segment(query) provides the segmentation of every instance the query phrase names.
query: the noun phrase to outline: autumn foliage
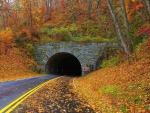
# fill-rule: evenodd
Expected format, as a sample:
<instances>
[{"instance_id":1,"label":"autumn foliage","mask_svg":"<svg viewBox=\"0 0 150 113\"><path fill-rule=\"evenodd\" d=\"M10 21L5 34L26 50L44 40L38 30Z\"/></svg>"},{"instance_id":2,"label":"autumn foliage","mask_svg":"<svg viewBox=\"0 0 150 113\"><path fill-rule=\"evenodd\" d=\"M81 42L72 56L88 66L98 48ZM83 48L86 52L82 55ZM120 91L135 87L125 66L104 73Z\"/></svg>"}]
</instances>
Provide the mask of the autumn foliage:
<instances>
[{"instance_id":1,"label":"autumn foliage","mask_svg":"<svg viewBox=\"0 0 150 113\"><path fill-rule=\"evenodd\" d=\"M132 0L132 3L131 0L125 0L127 13L128 20L129 20L130 22L133 17L135 12L138 11L143 8L143 3L139 0Z\"/></svg>"},{"instance_id":2,"label":"autumn foliage","mask_svg":"<svg viewBox=\"0 0 150 113\"><path fill-rule=\"evenodd\" d=\"M148 38L150 34L150 25L149 18L150 20L149 0L0 0L0 82L8 81L25 78L39 76L40 68L37 63L33 60L34 56L34 43L48 42L53 41L73 41L88 42L92 41L97 42L116 42L121 45L119 35L121 35L127 44L127 48L132 45L135 52L127 56L123 51L110 59L104 60L101 66L103 69L98 70L86 76L83 76L73 80L75 81L70 83L75 87L74 91L84 98L88 99L90 104L97 113L101 112L106 113L150 113L150 83L149 85L150 77L150 38ZM137 44L136 40L141 38L141 42ZM113 16L111 16L111 12L115 12ZM113 7L109 9L109 5ZM122 46L118 46L119 50ZM117 36L117 31L120 31ZM122 1L125 2L123 6ZM117 19L113 19L114 16ZM144 39L145 41L141 43ZM129 65L128 59L130 63Z\"/></svg>"},{"instance_id":3,"label":"autumn foliage","mask_svg":"<svg viewBox=\"0 0 150 113\"><path fill-rule=\"evenodd\" d=\"M1 49L0 53L2 53L6 54L8 50L11 46L13 39L13 34L10 28L6 28L6 30L4 30L0 33L0 37L1 43L0 42L1 46L0 49Z\"/></svg>"},{"instance_id":4,"label":"autumn foliage","mask_svg":"<svg viewBox=\"0 0 150 113\"><path fill-rule=\"evenodd\" d=\"M148 23L149 24L145 24L138 29L136 34L135 37L143 36L146 35L150 35L150 24Z\"/></svg>"},{"instance_id":5,"label":"autumn foliage","mask_svg":"<svg viewBox=\"0 0 150 113\"><path fill-rule=\"evenodd\" d=\"M26 78L29 77L42 76L38 74L37 74L40 70L40 68L35 61L21 55L17 52L18 50L16 49L14 50L9 50L7 53L7 55L3 54L4 55L0 55L0 82L9 81L13 80Z\"/></svg>"},{"instance_id":6,"label":"autumn foliage","mask_svg":"<svg viewBox=\"0 0 150 113\"><path fill-rule=\"evenodd\" d=\"M109 67L102 69L96 71L88 75L75 79L75 83L74 84L70 83L75 86L77 87L73 89L75 92L79 92L80 96L82 95L82 98L84 98L88 99L90 103L93 107L96 112L111 113L118 113L116 112L123 113L128 113L126 112L133 113L148 113L150 112L150 108L149 104L150 102L149 97L150 99L150 92L149 94L150 88L149 82L150 78L150 48L147 46L150 42L149 40L146 40L142 45L139 53L137 53L137 61L132 59L132 64L128 64L127 60L126 60L122 63L113 67Z\"/></svg>"}]
</instances>

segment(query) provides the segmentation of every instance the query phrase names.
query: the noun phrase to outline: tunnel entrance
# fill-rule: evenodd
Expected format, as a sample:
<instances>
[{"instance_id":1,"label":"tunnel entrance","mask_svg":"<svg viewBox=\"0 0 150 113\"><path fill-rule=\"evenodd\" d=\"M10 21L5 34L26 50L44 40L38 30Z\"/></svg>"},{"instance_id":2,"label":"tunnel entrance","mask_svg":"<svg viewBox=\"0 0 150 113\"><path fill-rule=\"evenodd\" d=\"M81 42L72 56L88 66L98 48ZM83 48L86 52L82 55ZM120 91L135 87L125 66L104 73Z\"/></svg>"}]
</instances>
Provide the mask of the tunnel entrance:
<instances>
[{"instance_id":1,"label":"tunnel entrance","mask_svg":"<svg viewBox=\"0 0 150 113\"><path fill-rule=\"evenodd\" d=\"M76 57L69 53L61 52L62 53L58 53L52 56L48 61L46 65L46 73L49 74L55 74L62 75L77 76L81 76L82 73L80 72L82 72L81 67L81 65L79 61Z\"/></svg>"}]
</instances>

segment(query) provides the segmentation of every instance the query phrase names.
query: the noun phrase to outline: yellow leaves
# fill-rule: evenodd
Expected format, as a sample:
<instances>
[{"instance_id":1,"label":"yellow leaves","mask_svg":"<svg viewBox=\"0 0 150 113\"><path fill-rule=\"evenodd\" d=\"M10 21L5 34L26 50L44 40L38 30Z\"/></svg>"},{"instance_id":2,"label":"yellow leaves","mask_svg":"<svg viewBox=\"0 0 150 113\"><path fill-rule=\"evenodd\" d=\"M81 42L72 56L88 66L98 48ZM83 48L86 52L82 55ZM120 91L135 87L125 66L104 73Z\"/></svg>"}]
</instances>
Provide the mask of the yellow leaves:
<instances>
[{"instance_id":1,"label":"yellow leaves","mask_svg":"<svg viewBox=\"0 0 150 113\"><path fill-rule=\"evenodd\" d=\"M43 10L38 9L40 10L36 11L40 14L44 13L41 11Z\"/></svg>"},{"instance_id":2,"label":"yellow leaves","mask_svg":"<svg viewBox=\"0 0 150 113\"><path fill-rule=\"evenodd\" d=\"M38 110L39 113L41 113L45 112L44 108L45 107L39 106L37 110Z\"/></svg>"},{"instance_id":3,"label":"yellow leaves","mask_svg":"<svg viewBox=\"0 0 150 113\"><path fill-rule=\"evenodd\" d=\"M34 14L35 16L36 12L32 10L31 12L33 16Z\"/></svg>"},{"instance_id":4,"label":"yellow leaves","mask_svg":"<svg viewBox=\"0 0 150 113\"><path fill-rule=\"evenodd\" d=\"M38 21L39 23L40 19L39 17L35 17L36 21Z\"/></svg>"},{"instance_id":5,"label":"yellow leaves","mask_svg":"<svg viewBox=\"0 0 150 113\"><path fill-rule=\"evenodd\" d=\"M133 2L138 1L136 0L130 0Z\"/></svg>"}]
</instances>

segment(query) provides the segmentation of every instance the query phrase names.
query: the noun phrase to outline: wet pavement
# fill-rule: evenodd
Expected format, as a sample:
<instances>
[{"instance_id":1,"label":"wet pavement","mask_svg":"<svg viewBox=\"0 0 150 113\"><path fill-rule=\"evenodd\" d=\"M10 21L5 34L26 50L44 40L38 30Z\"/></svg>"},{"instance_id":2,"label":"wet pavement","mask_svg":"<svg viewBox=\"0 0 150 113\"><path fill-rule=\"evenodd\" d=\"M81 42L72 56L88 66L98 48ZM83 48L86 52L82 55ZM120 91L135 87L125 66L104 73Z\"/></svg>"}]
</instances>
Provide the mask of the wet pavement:
<instances>
[{"instance_id":1,"label":"wet pavement","mask_svg":"<svg viewBox=\"0 0 150 113\"><path fill-rule=\"evenodd\" d=\"M69 82L73 80L73 77L71 77L63 76L49 83L33 94L29 97L16 108L10 113L94 113L94 111L88 103L87 101L80 97L75 93L71 90L74 88L70 85L69 86Z\"/></svg>"},{"instance_id":2,"label":"wet pavement","mask_svg":"<svg viewBox=\"0 0 150 113\"><path fill-rule=\"evenodd\" d=\"M0 109L4 108L7 105L16 99L30 90L35 87L51 79L58 77L58 75L48 75L50 76L46 76L31 78L20 80L5 82L0 82Z\"/></svg>"}]
</instances>

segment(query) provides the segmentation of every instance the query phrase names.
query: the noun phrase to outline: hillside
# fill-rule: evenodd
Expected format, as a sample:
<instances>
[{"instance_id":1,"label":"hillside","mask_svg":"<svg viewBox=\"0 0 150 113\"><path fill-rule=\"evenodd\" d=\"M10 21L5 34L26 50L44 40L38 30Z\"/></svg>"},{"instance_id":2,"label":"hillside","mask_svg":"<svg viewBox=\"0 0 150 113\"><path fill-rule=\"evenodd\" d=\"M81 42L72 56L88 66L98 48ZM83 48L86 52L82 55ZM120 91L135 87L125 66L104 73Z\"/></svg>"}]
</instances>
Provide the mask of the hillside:
<instances>
[{"instance_id":1,"label":"hillside","mask_svg":"<svg viewBox=\"0 0 150 113\"><path fill-rule=\"evenodd\" d=\"M11 50L6 54L8 55L0 55L0 82L15 80L20 79L31 77L40 76L42 76L42 74L37 74L38 70L39 72L39 67L35 61L27 57L23 56L16 52L12 50Z\"/></svg>"},{"instance_id":2,"label":"hillside","mask_svg":"<svg viewBox=\"0 0 150 113\"><path fill-rule=\"evenodd\" d=\"M96 112L101 111L104 113L149 113L150 111L150 59L150 46L149 48L150 41L148 40L142 44L140 51L137 55L137 59L134 58L136 57L130 58L130 60L131 64L129 64L127 60L123 61L117 65L113 67L105 67L107 68L100 69L88 75L75 79L75 80L74 84L70 83L74 86L74 91L78 93L84 98L88 99L88 100L93 107Z\"/></svg>"}]
</instances>

